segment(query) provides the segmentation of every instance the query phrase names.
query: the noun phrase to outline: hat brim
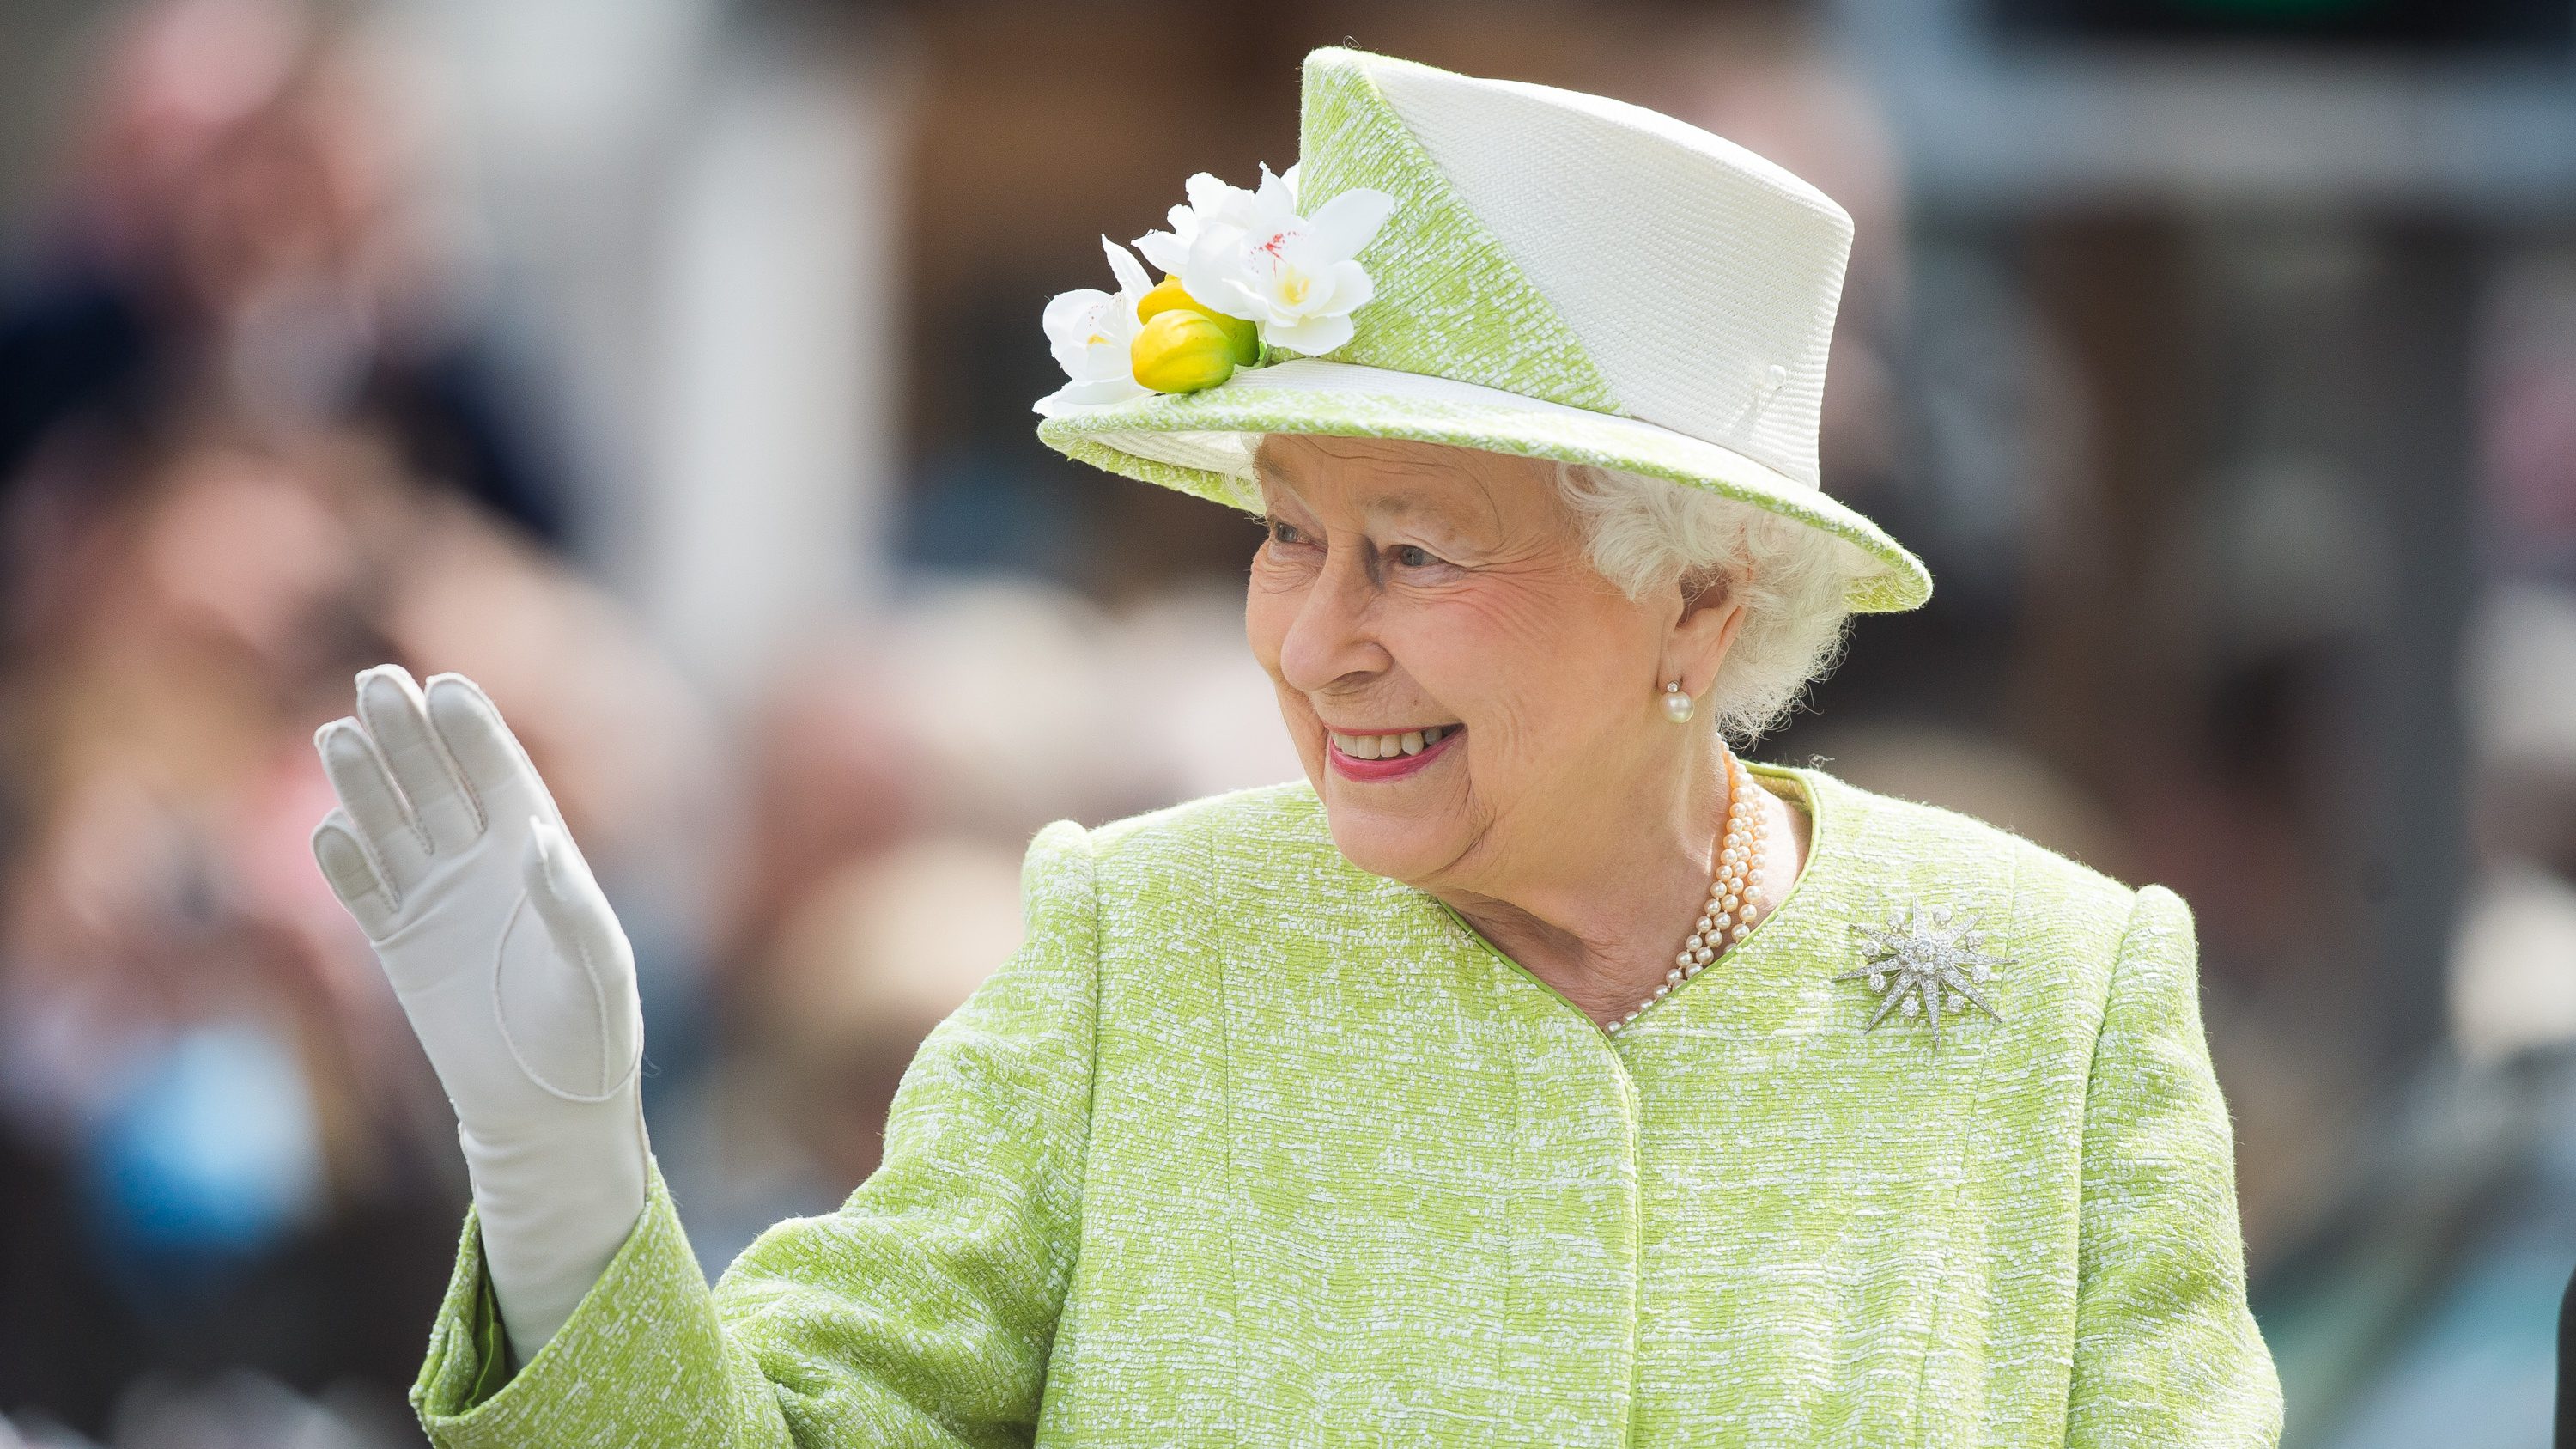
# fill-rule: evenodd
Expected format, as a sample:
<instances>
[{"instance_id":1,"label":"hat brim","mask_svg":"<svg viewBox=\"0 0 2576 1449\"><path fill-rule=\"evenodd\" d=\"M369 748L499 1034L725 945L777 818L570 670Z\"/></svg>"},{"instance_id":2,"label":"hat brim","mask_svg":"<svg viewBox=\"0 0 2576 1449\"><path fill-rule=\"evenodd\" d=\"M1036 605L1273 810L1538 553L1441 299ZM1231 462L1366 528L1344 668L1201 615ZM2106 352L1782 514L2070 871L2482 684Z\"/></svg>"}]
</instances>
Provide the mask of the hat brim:
<instances>
[{"instance_id":1,"label":"hat brim","mask_svg":"<svg viewBox=\"0 0 2576 1449\"><path fill-rule=\"evenodd\" d=\"M1401 439L1598 466L1707 489L1815 528L1845 544L1847 605L1856 612L1897 612L1921 606L1931 595L1931 576L1916 557L1864 516L1815 488L1734 450L1643 421L1554 403L1454 380L1314 359L1297 359L1240 371L1219 387L1191 394L1151 394L1121 403L1062 408L1040 423L1040 439L1066 455L1113 472L1238 507L1257 506L1250 458L1262 435L1281 433Z\"/></svg>"}]
</instances>

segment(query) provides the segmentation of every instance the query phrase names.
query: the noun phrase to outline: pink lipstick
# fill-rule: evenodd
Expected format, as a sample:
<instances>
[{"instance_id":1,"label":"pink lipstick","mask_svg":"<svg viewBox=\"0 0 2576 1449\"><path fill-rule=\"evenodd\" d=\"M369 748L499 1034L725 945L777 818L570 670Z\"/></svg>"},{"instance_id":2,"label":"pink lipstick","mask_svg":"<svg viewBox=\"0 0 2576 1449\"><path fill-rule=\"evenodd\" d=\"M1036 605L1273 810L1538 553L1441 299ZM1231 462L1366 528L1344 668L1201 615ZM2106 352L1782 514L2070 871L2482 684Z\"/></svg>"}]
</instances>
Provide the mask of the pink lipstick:
<instances>
[{"instance_id":1,"label":"pink lipstick","mask_svg":"<svg viewBox=\"0 0 2576 1449\"><path fill-rule=\"evenodd\" d=\"M1345 778L1365 782L1389 781L1409 776L1425 768L1451 747L1454 741L1464 733L1464 726L1452 726L1436 741L1415 754L1369 759L1361 759L1345 753L1327 734L1326 751L1331 769Z\"/></svg>"}]
</instances>

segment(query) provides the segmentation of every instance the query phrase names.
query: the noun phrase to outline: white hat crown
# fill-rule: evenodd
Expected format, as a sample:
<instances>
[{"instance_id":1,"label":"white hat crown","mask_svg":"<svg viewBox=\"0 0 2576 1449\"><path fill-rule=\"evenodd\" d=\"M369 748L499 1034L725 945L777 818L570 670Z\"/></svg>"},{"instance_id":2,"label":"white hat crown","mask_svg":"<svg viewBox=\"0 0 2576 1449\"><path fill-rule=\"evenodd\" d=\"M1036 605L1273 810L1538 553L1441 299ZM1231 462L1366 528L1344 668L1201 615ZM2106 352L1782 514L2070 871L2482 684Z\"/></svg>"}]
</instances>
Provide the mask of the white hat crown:
<instances>
[{"instance_id":1,"label":"white hat crown","mask_svg":"<svg viewBox=\"0 0 2576 1449\"><path fill-rule=\"evenodd\" d=\"M1853 232L1849 214L1810 184L1737 144L1639 106L1539 85L1469 77L1384 58L1358 56L1379 94L1534 290L1554 308L1599 373L1620 413L1740 452L1811 488L1818 485L1817 436L1829 346Z\"/></svg>"}]
</instances>

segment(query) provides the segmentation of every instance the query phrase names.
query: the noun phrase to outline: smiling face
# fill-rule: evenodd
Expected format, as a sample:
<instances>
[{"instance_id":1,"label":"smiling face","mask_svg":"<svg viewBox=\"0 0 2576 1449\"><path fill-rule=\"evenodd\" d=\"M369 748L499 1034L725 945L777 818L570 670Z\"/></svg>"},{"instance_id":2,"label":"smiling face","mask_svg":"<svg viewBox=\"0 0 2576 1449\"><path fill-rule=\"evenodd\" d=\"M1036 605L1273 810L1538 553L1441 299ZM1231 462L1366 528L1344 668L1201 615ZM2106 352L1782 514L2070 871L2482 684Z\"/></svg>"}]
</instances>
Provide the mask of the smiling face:
<instances>
[{"instance_id":1,"label":"smiling face","mask_svg":"<svg viewBox=\"0 0 2576 1449\"><path fill-rule=\"evenodd\" d=\"M1730 605L1685 608L1679 586L1633 601L1593 569L1580 523L1563 502L1552 463L1396 440L1274 435L1257 454L1270 531L1250 570L1246 628L1343 853L1364 870L1432 890L1505 896L1645 821L1666 819L1686 771L1715 741L1704 727L1675 728L1658 703L1663 681L1679 677L1693 694L1705 692L1742 611Z\"/></svg>"}]
</instances>

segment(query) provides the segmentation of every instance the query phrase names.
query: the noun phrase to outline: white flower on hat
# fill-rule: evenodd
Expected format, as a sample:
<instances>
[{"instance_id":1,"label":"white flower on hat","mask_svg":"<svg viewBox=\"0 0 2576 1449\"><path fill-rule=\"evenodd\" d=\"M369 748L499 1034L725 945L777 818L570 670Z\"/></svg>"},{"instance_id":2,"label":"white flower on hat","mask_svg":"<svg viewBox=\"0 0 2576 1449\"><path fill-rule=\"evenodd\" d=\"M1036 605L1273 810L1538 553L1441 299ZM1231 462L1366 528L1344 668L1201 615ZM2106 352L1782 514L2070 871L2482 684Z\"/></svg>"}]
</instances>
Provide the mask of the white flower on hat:
<instances>
[{"instance_id":1,"label":"white flower on hat","mask_svg":"<svg viewBox=\"0 0 2576 1449\"><path fill-rule=\"evenodd\" d=\"M1261 214L1254 192L1227 184L1203 171L1189 177L1184 187L1189 202L1171 208L1167 217L1171 230L1150 232L1135 240L1135 249L1169 276L1183 273L1189 253L1202 234L1221 227L1242 231L1258 224Z\"/></svg>"},{"instance_id":2,"label":"white flower on hat","mask_svg":"<svg viewBox=\"0 0 2576 1449\"><path fill-rule=\"evenodd\" d=\"M1035 411L1050 418L1070 408L1123 402L1152 392L1134 378L1130 351L1140 326L1139 305L1151 287L1146 272L1131 253L1103 236L1102 245L1120 290L1115 295L1088 288L1060 293L1047 304L1041 320L1053 355L1070 381L1035 404Z\"/></svg>"},{"instance_id":3,"label":"white flower on hat","mask_svg":"<svg viewBox=\"0 0 2576 1449\"><path fill-rule=\"evenodd\" d=\"M1349 314L1373 297L1373 282L1355 257L1372 241L1393 210L1393 197L1376 189L1356 188L1340 193L1309 217L1299 214L1293 183L1264 168L1258 190L1192 185L1188 244L1178 274L1187 293L1214 310L1257 323L1263 343L1307 355L1327 354L1349 342L1354 330ZM1154 253L1172 254L1166 237L1177 243L1183 232L1182 208L1173 209L1174 232L1152 234Z\"/></svg>"}]
</instances>

